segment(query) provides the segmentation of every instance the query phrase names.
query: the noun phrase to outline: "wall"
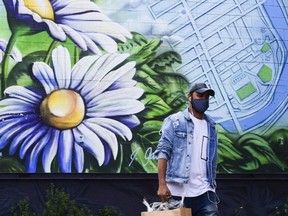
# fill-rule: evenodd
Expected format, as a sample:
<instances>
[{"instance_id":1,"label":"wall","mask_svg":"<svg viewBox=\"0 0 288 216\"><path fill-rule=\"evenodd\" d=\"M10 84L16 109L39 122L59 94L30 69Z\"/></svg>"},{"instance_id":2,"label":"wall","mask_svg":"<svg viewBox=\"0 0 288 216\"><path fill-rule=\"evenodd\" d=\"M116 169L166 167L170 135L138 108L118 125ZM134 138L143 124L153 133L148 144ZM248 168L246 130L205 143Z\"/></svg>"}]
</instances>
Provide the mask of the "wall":
<instances>
[{"instance_id":1,"label":"wall","mask_svg":"<svg viewBox=\"0 0 288 216\"><path fill-rule=\"evenodd\" d=\"M154 173L158 170L152 154L159 138L158 132L165 117L172 113L184 109L187 105L186 94L190 84L196 82L205 82L217 93L210 101L209 113L218 124L219 144L219 173L287 173L287 145L288 141L287 124L287 33L287 3L281 0L253 1L232 0L218 1L150 1L68 1L56 0L44 2L15 0L1 0L0 5L1 22L0 43L1 56L0 147L1 151L0 172L5 173L99 173Z\"/></svg>"}]
</instances>

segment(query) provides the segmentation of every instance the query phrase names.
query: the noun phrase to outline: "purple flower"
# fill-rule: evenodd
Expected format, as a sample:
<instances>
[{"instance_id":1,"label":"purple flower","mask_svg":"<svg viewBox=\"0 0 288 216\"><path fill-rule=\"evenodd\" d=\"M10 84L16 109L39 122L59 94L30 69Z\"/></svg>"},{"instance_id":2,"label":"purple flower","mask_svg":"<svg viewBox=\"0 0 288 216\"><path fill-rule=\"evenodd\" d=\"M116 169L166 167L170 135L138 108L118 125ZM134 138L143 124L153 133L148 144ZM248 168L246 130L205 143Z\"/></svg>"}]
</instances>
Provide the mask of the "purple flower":
<instances>
[{"instance_id":1,"label":"purple flower","mask_svg":"<svg viewBox=\"0 0 288 216\"><path fill-rule=\"evenodd\" d=\"M20 31L20 35L25 35L37 33L41 31L47 31L50 35L53 38L60 41L65 41L68 36L77 46L83 50L88 50L96 54L100 54L102 53L98 46L102 47L107 53L112 53L117 51L117 45L115 40L126 41L126 37L131 38L132 36L130 32L120 25L110 20L107 16L103 14L98 6L89 0L43 0L39 1L33 0L3 0L7 11L7 14L11 31Z\"/></svg>"},{"instance_id":2,"label":"purple flower","mask_svg":"<svg viewBox=\"0 0 288 216\"><path fill-rule=\"evenodd\" d=\"M39 157L42 157L42 165L45 172L51 172L51 164L57 154L61 172L72 172L72 162L77 172L83 172L84 166L84 151L88 152L97 159L99 165L107 164L112 156L116 159L118 152L118 145L117 136L127 140L133 139L131 129L140 123L135 114L143 110L145 106L138 100L142 95L144 91L136 86L137 82L132 79L135 73L135 62L124 62L129 55L116 53L99 56L87 56L78 61L75 66L71 68L69 51L65 48L60 46L52 52L52 68L44 62L35 62L32 68L33 74L42 85L44 91L20 86L10 86L5 91L6 97L0 101L0 149L10 145L9 154L13 155L19 151L20 159L26 159L28 172L36 172Z\"/></svg>"}]
</instances>

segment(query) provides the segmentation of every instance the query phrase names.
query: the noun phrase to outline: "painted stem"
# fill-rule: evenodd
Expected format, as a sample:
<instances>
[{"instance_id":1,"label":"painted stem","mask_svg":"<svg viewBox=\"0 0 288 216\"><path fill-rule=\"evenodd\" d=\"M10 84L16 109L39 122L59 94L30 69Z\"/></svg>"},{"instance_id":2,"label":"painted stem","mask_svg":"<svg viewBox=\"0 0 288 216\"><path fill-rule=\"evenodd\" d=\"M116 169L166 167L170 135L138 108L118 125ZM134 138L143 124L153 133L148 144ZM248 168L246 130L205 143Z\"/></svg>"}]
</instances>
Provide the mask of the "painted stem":
<instances>
[{"instance_id":1,"label":"painted stem","mask_svg":"<svg viewBox=\"0 0 288 216\"><path fill-rule=\"evenodd\" d=\"M7 81L9 74L8 67L9 69L9 61L12 51L13 48L16 42L17 36L17 34L12 34L9 40L8 44L4 53L2 68L1 79L1 98L5 97L4 96L4 90L6 89L7 85Z\"/></svg>"}]
</instances>

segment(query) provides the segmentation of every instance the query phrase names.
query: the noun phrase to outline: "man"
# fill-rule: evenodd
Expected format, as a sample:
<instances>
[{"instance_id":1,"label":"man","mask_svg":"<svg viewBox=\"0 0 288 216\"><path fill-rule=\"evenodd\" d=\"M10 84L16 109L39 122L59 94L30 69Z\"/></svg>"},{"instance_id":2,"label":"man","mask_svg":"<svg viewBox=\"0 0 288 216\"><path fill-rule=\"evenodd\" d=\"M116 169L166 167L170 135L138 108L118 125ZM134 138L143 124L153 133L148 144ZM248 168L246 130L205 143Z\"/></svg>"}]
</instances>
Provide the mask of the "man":
<instances>
[{"instance_id":1,"label":"man","mask_svg":"<svg viewBox=\"0 0 288 216\"><path fill-rule=\"evenodd\" d=\"M214 216L219 215L217 206L219 200L215 192L216 188L217 149L217 135L214 122L205 112L209 106L209 97L215 95L214 90L208 88L205 83L196 83L191 87L188 96L189 106L186 110L171 115L164 120L160 133L161 137L157 148L154 154L158 160L158 179L159 183L158 194L163 202L167 201L171 196L175 199L179 199L183 196L185 197L184 201L185 207L192 209L192 216Z\"/></svg>"}]
</instances>

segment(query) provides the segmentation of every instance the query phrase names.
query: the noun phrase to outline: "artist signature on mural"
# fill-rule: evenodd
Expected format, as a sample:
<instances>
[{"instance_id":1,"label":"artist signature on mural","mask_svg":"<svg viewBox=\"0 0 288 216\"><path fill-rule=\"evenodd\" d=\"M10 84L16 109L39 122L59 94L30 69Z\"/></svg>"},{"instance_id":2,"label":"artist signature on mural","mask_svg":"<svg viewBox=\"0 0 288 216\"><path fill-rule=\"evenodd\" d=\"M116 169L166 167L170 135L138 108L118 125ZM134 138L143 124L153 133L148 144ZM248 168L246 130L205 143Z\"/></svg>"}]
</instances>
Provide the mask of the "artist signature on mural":
<instances>
[{"instance_id":1,"label":"artist signature on mural","mask_svg":"<svg viewBox=\"0 0 288 216\"><path fill-rule=\"evenodd\" d=\"M145 166L151 161L156 159L155 155L154 157L153 149L150 147L145 151L144 156L143 158L142 156L142 165ZM142 149L139 147L137 147L132 153L130 156L131 162L130 160L129 166L131 166L134 161L137 160L139 161L141 156L140 156Z\"/></svg>"}]
</instances>

